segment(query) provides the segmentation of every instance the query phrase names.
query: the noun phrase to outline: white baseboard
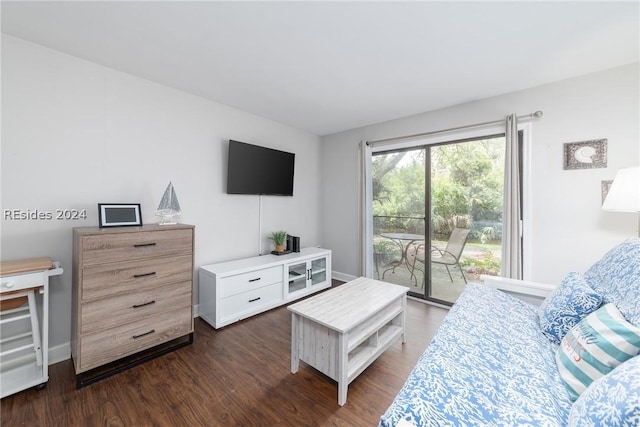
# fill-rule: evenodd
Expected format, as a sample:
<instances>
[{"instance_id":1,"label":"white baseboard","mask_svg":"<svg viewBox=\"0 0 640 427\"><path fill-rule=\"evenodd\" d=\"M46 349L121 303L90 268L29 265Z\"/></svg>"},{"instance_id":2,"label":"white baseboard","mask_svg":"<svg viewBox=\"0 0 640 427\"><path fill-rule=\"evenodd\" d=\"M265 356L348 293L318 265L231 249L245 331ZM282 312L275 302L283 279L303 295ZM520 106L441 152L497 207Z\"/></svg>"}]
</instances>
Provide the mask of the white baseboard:
<instances>
[{"instance_id":1,"label":"white baseboard","mask_svg":"<svg viewBox=\"0 0 640 427\"><path fill-rule=\"evenodd\" d=\"M335 271L332 271L332 278L338 280L340 280L346 282L356 279L359 276L354 276L347 274Z\"/></svg>"},{"instance_id":2,"label":"white baseboard","mask_svg":"<svg viewBox=\"0 0 640 427\"><path fill-rule=\"evenodd\" d=\"M71 358L70 349L70 343L68 342L63 344L52 347L49 347L48 352L48 364L50 365L67 360Z\"/></svg>"}]
</instances>

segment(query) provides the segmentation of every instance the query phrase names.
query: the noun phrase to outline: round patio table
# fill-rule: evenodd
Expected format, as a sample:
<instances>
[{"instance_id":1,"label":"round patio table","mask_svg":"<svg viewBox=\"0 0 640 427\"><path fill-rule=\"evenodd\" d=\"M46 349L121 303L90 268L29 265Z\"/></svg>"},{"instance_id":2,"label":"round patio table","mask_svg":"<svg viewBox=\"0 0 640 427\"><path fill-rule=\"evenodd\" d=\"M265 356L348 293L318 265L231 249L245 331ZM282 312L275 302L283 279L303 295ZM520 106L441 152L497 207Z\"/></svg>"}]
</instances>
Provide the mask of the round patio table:
<instances>
[{"instance_id":1,"label":"round patio table","mask_svg":"<svg viewBox=\"0 0 640 427\"><path fill-rule=\"evenodd\" d=\"M392 240L401 250L401 258L390 267L383 271L382 276L382 280L387 271L391 270L395 273L395 269L404 263L409 271L412 278L417 279L414 275L409 263L407 256L408 248L415 242L424 242L424 235L405 233L381 233L380 235L385 238Z\"/></svg>"}]
</instances>

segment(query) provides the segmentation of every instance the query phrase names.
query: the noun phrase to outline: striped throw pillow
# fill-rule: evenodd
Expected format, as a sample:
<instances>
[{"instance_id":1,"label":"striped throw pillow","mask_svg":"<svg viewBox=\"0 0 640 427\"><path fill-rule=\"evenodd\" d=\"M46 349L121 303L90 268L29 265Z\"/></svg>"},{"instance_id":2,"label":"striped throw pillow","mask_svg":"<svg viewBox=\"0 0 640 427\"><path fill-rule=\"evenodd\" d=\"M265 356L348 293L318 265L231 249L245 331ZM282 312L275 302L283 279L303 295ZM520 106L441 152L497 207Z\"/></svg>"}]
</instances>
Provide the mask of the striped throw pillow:
<instances>
[{"instance_id":1,"label":"striped throw pillow","mask_svg":"<svg viewBox=\"0 0 640 427\"><path fill-rule=\"evenodd\" d=\"M609 303L589 315L572 328L562 340L556 354L556 361L561 379L573 400L577 399L582 392L595 380L603 376L625 361L640 353L640 328L630 324L613 304Z\"/></svg>"}]
</instances>

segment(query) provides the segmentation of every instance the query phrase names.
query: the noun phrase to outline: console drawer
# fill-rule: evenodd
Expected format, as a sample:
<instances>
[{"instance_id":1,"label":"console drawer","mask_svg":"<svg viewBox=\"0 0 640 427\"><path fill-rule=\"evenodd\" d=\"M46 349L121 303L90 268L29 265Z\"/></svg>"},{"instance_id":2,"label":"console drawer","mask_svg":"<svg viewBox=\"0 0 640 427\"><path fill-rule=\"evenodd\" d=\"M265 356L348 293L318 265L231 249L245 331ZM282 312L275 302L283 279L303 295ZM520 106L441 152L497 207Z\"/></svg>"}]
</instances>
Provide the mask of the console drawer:
<instances>
[{"instance_id":1,"label":"console drawer","mask_svg":"<svg viewBox=\"0 0 640 427\"><path fill-rule=\"evenodd\" d=\"M134 290L139 290L155 288L164 284L181 282L192 279L192 255L187 255L173 257L143 260L135 260L113 264L94 265L83 269L82 273L83 287L81 291L82 302Z\"/></svg>"},{"instance_id":2,"label":"console drawer","mask_svg":"<svg viewBox=\"0 0 640 427\"><path fill-rule=\"evenodd\" d=\"M81 334L84 335L119 326L128 323L140 321L148 317L181 308L192 307L192 282L188 281L133 293L119 295L112 297L93 301L83 304L82 311Z\"/></svg>"},{"instance_id":3,"label":"console drawer","mask_svg":"<svg viewBox=\"0 0 640 427\"><path fill-rule=\"evenodd\" d=\"M1 280L1 291L4 292L14 291L43 286L45 281L45 272L40 272L11 275L4 276Z\"/></svg>"},{"instance_id":4,"label":"console drawer","mask_svg":"<svg viewBox=\"0 0 640 427\"><path fill-rule=\"evenodd\" d=\"M276 266L268 268L261 269L250 272L222 278L220 285L220 298L224 298L276 283L282 282L283 278L283 268L280 266Z\"/></svg>"},{"instance_id":5,"label":"console drawer","mask_svg":"<svg viewBox=\"0 0 640 427\"><path fill-rule=\"evenodd\" d=\"M282 299L282 283L275 283L275 284L256 289L226 298L220 300L219 302L222 319L232 316L240 316L246 312L254 312L258 307L278 301Z\"/></svg>"},{"instance_id":6,"label":"console drawer","mask_svg":"<svg viewBox=\"0 0 640 427\"><path fill-rule=\"evenodd\" d=\"M97 234L82 237L81 245L83 266L143 258L158 257L177 254L191 254L193 247L192 230L186 229L182 230L159 230L127 233Z\"/></svg>"},{"instance_id":7,"label":"console drawer","mask_svg":"<svg viewBox=\"0 0 640 427\"><path fill-rule=\"evenodd\" d=\"M149 317L141 321L124 325L93 334L85 335L81 337L82 358L79 366L75 367L77 372L82 372L100 366L104 364L190 333L192 329L191 306Z\"/></svg>"}]
</instances>

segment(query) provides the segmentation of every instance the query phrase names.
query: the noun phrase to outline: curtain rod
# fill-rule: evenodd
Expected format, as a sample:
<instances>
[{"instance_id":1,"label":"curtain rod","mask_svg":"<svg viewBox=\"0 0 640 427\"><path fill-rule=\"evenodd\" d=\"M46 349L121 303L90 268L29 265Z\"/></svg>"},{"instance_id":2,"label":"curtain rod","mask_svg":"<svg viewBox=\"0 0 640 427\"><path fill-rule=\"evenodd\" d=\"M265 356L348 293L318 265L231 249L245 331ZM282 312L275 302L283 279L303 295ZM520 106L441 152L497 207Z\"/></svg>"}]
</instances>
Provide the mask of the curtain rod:
<instances>
[{"instance_id":1,"label":"curtain rod","mask_svg":"<svg viewBox=\"0 0 640 427\"><path fill-rule=\"evenodd\" d=\"M377 140L369 141L364 142L370 146L374 144L389 142L405 139L408 139L433 135L436 134L448 132L456 130L461 130L470 128L503 123L505 119L501 120L497 120L486 122L454 127L446 129L415 134ZM517 116L517 119L534 118L539 118L543 116L543 112L539 110L536 112L521 116Z\"/></svg>"}]
</instances>

